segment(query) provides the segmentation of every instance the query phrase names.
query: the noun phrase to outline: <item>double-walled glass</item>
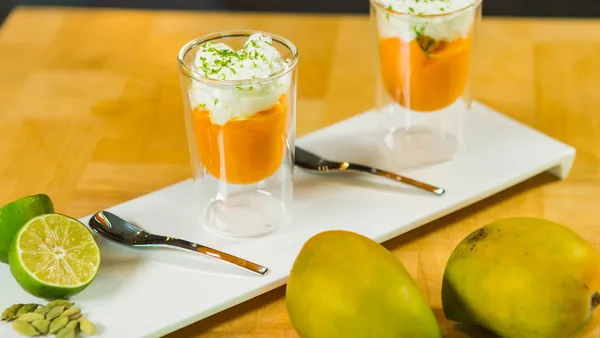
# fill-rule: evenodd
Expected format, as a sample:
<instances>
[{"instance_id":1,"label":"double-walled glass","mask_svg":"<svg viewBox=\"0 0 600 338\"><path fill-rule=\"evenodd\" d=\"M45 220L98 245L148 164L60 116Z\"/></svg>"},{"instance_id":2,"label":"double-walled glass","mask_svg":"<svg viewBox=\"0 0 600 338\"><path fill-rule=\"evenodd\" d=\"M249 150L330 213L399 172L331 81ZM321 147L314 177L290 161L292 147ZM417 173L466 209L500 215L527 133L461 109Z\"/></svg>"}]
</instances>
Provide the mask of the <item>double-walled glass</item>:
<instances>
[{"instance_id":1,"label":"double-walled glass","mask_svg":"<svg viewBox=\"0 0 600 338\"><path fill-rule=\"evenodd\" d=\"M481 16L481 0L454 12L428 15L419 13L412 6L407 13L397 12L375 0L371 0L371 15L377 50L377 79L376 97L379 125L382 132L381 146L390 158L407 166L421 166L453 159L461 147L463 126L466 115L471 107L471 93L470 84L473 42L476 28Z\"/></svg>"},{"instance_id":2,"label":"double-walled glass","mask_svg":"<svg viewBox=\"0 0 600 338\"><path fill-rule=\"evenodd\" d=\"M201 223L222 234L243 237L260 235L276 230L290 221L293 196L293 165L295 130L297 49L290 41L278 35L261 32L272 38L272 46L276 48L287 63L284 69L268 77L242 80L229 80L209 79L193 72L192 64L201 45L206 42L225 43L235 50L242 49L250 36L258 31L227 31L207 35L189 42L181 50L178 57L185 114L185 120L198 207ZM229 111L234 117L226 121L215 119L212 111L220 109Z\"/></svg>"}]
</instances>

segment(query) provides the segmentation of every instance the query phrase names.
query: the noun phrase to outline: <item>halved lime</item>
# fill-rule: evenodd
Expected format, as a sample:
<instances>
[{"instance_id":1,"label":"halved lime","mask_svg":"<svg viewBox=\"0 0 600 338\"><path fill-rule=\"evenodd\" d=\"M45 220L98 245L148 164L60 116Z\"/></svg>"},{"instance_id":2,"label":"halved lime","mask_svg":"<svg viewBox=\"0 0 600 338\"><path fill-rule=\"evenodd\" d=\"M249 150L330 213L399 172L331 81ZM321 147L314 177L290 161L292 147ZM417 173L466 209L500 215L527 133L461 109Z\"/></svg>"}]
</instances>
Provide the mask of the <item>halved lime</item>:
<instances>
[{"instance_id":1,"label":"halved lime","mask_svg":"<svg viewBox=\"0 0 600 338\"><path fill-rule=\"evenodd\" d=\"M78 220L59 214L46 214L34 218L27 222L19 231L12 242L9 253L9 261L11 272L21 287L34 296L47 299L68 298L84 290L96 277L100 263L100 252L98 246L89 230Z\"/></svg>"},{"instance_id":2,"label":"halved lime","mask_svg":"<svg viewBox=\"0 0 600 338\"><path fill-rule=\"evenodd\" d=\"M8 254L10 245L15 235L24 224L32 218L43 214L54 213L54 208L51 200L46 194L36 194L38 195L26 196L12 202L0 208L0 262L8 263Z\"/></svg>"}]
</instances>

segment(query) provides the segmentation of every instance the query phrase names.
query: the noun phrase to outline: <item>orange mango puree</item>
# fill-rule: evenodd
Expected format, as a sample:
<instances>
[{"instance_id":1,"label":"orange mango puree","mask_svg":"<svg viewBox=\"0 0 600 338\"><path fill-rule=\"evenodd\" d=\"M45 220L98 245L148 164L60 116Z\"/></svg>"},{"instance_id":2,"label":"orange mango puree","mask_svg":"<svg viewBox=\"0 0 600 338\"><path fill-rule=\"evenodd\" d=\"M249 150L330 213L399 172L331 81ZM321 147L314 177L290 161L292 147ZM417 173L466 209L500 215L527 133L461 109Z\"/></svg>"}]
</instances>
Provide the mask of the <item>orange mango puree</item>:
<instances>
[{"instance_id":1,"label":"orange mango puree","mask_svg":"<svg viewBox=\"0 0 600 338\"><path fill-rule=\"evenodd\" d=\"M255 183L267 178L276 172L281 165L285 151L287 116L287 108L284 94L276 104L269 109L257 113L250 118L242 119L232 119L223 125L213 124L210 119L208 110L194 109L192 113L192 120L195 133L198 152L202 164L208 173L221 180L234 184L244 184Z\"/></svg>"},{"instance_id":2,"label":"orange mango puree","mask_svg":"<svg viewBox=\"0 0 600 338\"><path fill-rule=\"evenodd\" d=\"M415 111L426 112L435 111L447 107L458 99L463 93L467 84L471 50L471 38L464 39L460 38L451 42L443 41L435 41L426 37L421 37L410 42L405 42L395 37L382 39L379 44L381 69L385 87L392 99L404 107Z\"/></svg>"}]
</instances>

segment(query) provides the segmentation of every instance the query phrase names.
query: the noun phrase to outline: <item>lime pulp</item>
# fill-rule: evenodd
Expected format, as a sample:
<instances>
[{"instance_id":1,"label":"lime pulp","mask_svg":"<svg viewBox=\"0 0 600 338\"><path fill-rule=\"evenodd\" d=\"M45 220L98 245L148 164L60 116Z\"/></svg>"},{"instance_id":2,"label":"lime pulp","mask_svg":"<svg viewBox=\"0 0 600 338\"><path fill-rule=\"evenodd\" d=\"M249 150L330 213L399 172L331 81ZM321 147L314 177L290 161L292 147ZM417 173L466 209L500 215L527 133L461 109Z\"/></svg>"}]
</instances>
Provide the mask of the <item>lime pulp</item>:
<instances>
[{"instance_id":1,"label":"lime pulp","mask_svg":"<svg viewBox=\"0 0 600 338\"><path fill-rule=\"evenodd\" d=\"M59 214L44 214L31 219L19 231L12 242L9 254L9 262L12 274L23 289L35 296L48 299L67 298L80 292L90 285L97 275L100 263L100 252L98 246L89 230L78 220Z\"/></svg>"}]
</instances>

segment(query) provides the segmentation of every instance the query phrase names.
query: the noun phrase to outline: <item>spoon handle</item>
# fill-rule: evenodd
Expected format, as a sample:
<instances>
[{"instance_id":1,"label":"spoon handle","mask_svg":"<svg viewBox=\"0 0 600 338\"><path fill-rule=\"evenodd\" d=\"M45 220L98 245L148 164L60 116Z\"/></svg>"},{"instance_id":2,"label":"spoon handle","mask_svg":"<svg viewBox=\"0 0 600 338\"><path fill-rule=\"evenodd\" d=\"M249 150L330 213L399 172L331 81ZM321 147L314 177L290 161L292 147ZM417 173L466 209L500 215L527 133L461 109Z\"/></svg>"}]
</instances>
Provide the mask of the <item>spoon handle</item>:
<instances>
[{"instance_id":1,"label":"spoon handle","mask_svg":"<svg viewBox=\"0 0 600 338\"><path fill-rule=\"evenodd\" d=\"M265 275L269 268L267 268L257 264L215 249L180 239L168 237L165 241L164 244L204 254L216 259L235 265L244 269L260 275Z\"/></svg>"},{"instance_id":2,"label":"spoon handle","mask_svg":"<svg viewBox=\"0 0 600 338\"><path fill-rule=\"evenodd\" d=\"M403 176L394 173L379 169L365 166L360 164L348 163L346 170L351 170L373 174L378 176L383 177L414 186L416 187L438 195L442 195L445 193L445 189L438 187L433 186L426 183L422 182Z\"/></svg>"}]
</instances>

